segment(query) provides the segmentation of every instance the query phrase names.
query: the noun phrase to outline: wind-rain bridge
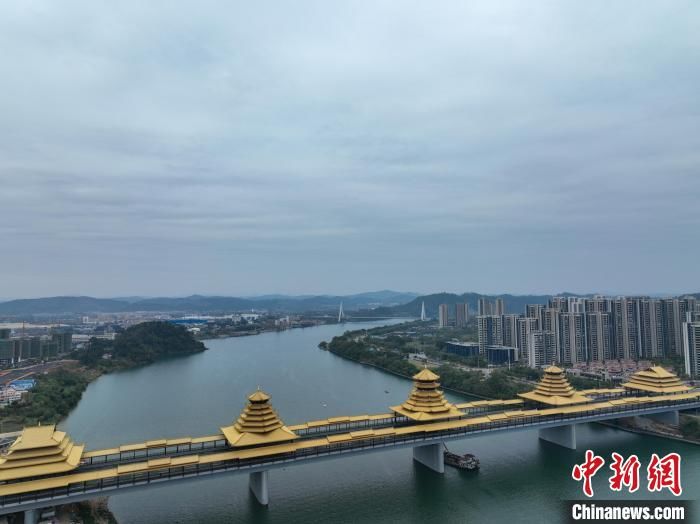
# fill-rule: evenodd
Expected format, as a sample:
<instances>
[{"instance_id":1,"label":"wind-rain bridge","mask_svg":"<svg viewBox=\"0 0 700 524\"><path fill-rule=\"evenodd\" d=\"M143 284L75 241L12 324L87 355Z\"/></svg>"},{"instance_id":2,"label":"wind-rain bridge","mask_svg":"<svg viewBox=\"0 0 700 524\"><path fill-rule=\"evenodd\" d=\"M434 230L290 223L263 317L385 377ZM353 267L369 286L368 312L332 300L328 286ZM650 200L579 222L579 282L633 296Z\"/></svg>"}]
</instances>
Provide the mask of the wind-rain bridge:
<instances>
[{"instance_id":1,"label":"wind-rain bridge","mask_svg":"<svg viewBox=\"0 0 700 524\"><path fill-rule=\"evenodd\" d=\"M270 470L294 464L412 446L414 460L439 473L444 472L443 442L509 431L539 429L540 438L571 449L576 447L575 424L631 416L649 416L671 424L678 424L678 410L700 408L700 391L689 386L660 366L638 372L619 388L576 391L569 383L563 370L551 365L533 391L520 394L516 399L449 403L439 388L439 377L426 367L413 377L414 385L407 400L384 414L337 417L286 426L271 405L269 395L259 390L249 396L247 404L234 424L221 428L218 434L203 437L154 440L107 449L86 451L84 445L75 444L67 433L50 426L27 427L0 457L0 515L23 511L26 523L36 522L39 509L135 489L145 489L152 485L224 473L249 473L250 489L261 504L268 504L268 476Z\"/></svg>"}]
</instances>

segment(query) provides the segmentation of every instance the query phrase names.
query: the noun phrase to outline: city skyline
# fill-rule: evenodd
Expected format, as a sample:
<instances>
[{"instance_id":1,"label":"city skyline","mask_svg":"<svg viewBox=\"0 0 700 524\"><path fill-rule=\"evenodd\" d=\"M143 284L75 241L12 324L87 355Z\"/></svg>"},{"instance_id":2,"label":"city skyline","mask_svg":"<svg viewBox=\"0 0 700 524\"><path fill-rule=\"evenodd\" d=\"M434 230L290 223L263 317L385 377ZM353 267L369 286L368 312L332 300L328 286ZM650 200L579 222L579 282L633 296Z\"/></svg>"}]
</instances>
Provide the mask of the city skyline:
<instances>
[{"instance_id":1,"label":"city skyline","mask_svg":"<svg viewBox=\"0 0 700 524\"><path fill-rule=\"evenodd\" d=\"M505 314L504 306L480 297L477 321L479 353L491 359L504 349L513 353L514 359L531 367L542 367L555 362L568 365L616 360L629 361L677 358L683 359L686 373L695 377L700 369L700 344L697 338L697 330L700 325L700 303L695 295L683 298L609 297L599 295L594 297L551 297L546 304L527 304L522 312ZM441 318L440 327L444 327Z\"/></svg>"},{"instance_id":2,"label":"city skyline","mask_svg":"<svg viewBox=\"0 0 700 524\"><path fill-rule=\"evenodd\" d=\"M124 2L109 11L97 5L9 2L0 21L0 43L5 51L0 109L1 181L0 231L11 256L2 257L3 297L91 295L95 296L351 292L387 288L427 291L459 287L485 293L502 290L517 293L599 292L609 294L684 293L695 275L700 246L694 240L700 221L697 210L700 113L697 106L700 8L694 3L622 2L606 7L577 3L530 5L479 1L420 4L303 2L278 5Z\"/></svg>"}]
</instances>

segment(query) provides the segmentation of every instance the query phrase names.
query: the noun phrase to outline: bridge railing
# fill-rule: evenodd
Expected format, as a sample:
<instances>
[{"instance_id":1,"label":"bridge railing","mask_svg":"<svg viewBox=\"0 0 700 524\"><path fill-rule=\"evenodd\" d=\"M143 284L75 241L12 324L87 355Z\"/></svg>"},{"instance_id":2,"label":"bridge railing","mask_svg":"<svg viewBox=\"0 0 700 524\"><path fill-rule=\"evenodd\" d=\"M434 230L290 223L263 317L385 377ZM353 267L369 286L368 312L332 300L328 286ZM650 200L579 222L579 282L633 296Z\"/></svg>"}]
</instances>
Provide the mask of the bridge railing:
<instances>
[{"instance_id":1,"label":"bridge railing","mask_svg":"<svg viewBox=\"0 0 700 524\"><path fill-rule=\"evenodd\" d=\"M700 407L700 400L689 399L680 401L669 400L648 405L637 404L590 410L568 414L564 413L549 415L527 416L496 421L486 422L460 427L414 434L380 436L352 441L331 443L266 457L243 459L234 459L202 464L195 464L166 468L161 470L138 472L91 481L77 482L64 487L35 491L14 495L0 496L0 508L20 507L24 504L46 502L78 495L97 493L104 491L226 471L240 471L293 462L310 458L348 453L375 448L425 443L446 438L452 438L502 430L547 425L573 423L593 418L598 419L608 416L631 416L665 408L683 409L687 407Z\"/></svg>"},{"instance_id":2,"label":"bridge railing","mask_svg":"<svg viewBox=\"0 0 700 524\"><path fill-rule=\"evenodd\" d=\"M403 416L390 416L380 419L369 419L357 421L335 422L330 422L324 425L317 425L306 428L293 429L299 437L308 437L336 433L346 432L354 430L384 427L392 425L406 423L410 422L408 418Z\"/></svg>"},{"instance_id":3,"label":"bridge railing","mask_svg":"<svg viewBox=\"0 0 700 524\"><path fill-rule=\"evenodd\" d=\"M168 456L169 457L192 454L194 452L210 452L221 451L228 448L228 442L222 435L221 439L202 442L147 447L135 450L130 450L87 457L81 461L81 466L102 466L117 463L121 464L146 460L153 458Z\"/></svg>"}]
</instances>

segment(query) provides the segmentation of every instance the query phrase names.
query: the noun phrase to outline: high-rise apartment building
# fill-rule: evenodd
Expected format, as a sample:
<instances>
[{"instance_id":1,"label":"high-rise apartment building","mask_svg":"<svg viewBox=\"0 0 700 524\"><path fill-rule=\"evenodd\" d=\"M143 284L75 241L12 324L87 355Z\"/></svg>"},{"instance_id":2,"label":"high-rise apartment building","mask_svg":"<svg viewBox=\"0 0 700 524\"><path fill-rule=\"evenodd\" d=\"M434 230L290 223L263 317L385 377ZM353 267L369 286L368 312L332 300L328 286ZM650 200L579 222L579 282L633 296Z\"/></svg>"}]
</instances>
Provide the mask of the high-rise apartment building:
<instances>
[{"instance_id":1,"label":"high-rise apartment building","mask_svg":"<svg viewBox=\"0 0 700 524\"><path fill-rule=\"evenodd\" d=\"M649 298L644 298L638 301L639 312L640 354L641 358L648 359L657 359L663 356L663 321L661 301Z\"/></svg>"},{"instance_id":2,"label":"high-rise apartment building","mask_svg":"<svg viewBox=\"0 0 700 524\"><path fill-rule=\"evenodd\" d=\"M519 347L518 334L518 315L511 314L507 315L502 315L502 344L505 346L517 348Z\"/></svg>"},{"instance_id":3,"label":"high-rise apartment building","mask_svg":"<svg viewBox=\"0 0 700 524\"><path fill-rule=\"evenodd\" d=\"M497 298L496 300L495 298L493 313L494 315L501 316L505 314L505 307L504 302L502 298Z\"/></svg>"},{"instance_id":4,"label":"high-rise apartment building","mask_svg":"<svg viewBox=\"0 0 700 524\"><path fill-rule=\"evenodd\" d=\"M58 353L63 353L70 352L72 348L72 331L63 329L59 329L57 330L53 330L51 336L51 340L56 343L58 349Z\"/></svg>"},{"instance_id":5,"label":"high-rise apartment building","mask_svg":"<svg viewBox=\"0 0 700 524\"><path fill-rule=\"evenodd\" d=\"M439 328L445 328L449 326L448 304L440 304L438 310L439 315L438 316L439 324Z\"/></svg>"},{"instance_id":6,"label":"high-rise apartment building","mask_svg":"<svg viewBox=\"0 0 700 524\"><path fill-rule=\"evenodd\" d=\"M700 321L694 321L695 317L692 313L688 312L686 316L686 322L684 322L682 327L683 331L683 354L686 374L695 379L700 379Z\"/></svg>"},{"instance_id":7,"label":"high-rise apartment building","mask_svg":"<svg viewBox=\"0 0 700 524\"><path fill-rule=\"evenodd\" d=\"M549 301L548 308L557 310L561 312L568 312L568 299L565 297L552 297Z\"/></svg>"},{"instance_id":8,"label":"high-rise apartment building","mask_svg":"<svg viewBox=\"0 0 700 524\"><path fill-rule=\"evenodd\" d=\"M502 317L491 315L477 316L477 325L480 355L485 355L487 347L494 345L503 346L503 324Z\"/></svg>"},{"instance_id":9,"label":"high-rise apartment building","mask_svg":"<svg viewBox=\"0 0 700 524\"><path fill-rule=\"evenodd\" d=\"M584 300L584 310L587 312L593 312L608 313L612 311L611 299L597 295L595 297Z\"/></svg>"},{"instance_id":10,"label":"high-rise apartment building","mask_svg":"<svg viewBox=\"0 0 700 524\"><path fill-rule=\"evenodd\" d=\"M586 313L586 321L587 351L589 360L594 361L603 361L610 360L612 356L611 318L610 314L606 312L595 311Z\"/></svg>"},{"instance_id":11,"label":"high-rise apartment building","mask_svg":"<svg viewBox=\"0 0 700 524\"><path fill-rule=\"evenodd\" d=\"M686 321L686 313L695 311L697 302L694 297L684 298L671 298L662 300L662 308L665 354L667 356L682 355L683 349L683 329L682 324Z\"/></svg>"},{"instance_id":12,"label":"high-rise apartment building","mask_svg":"<svg viewBox=\"0 0 700 524\"><path fill-rule=\"evenodd\" d=\"M542 330L554 333L556 351L554 353L558 356L560 355L559 348L560 335L559 334L559 317L560 313L557 309L551 308L546 308L541 311L541 318L540 325Z\"/></svg>"},{"instance_id":13,"label":"high-rise apartment building","mask_svg":"<svg viewBox=\"0 0 700 524\"><path fill-rule=\"evenodd\" d=\"M535 367L543 360L546 366L555 360L567 365L588 361L602 361L614 359L637 360L642 359L653 360L668 356L689 354L688 359L694 363L693 356L684 344L687 330L682 323L700 323L700 312L698 301L693 297L658 299L647 297L628 297L624 296L613 298L596 296L592 298L564 297L552 297L547 307L537 304L526 304L525 315L481 315L479 322L479 342L482 349L490 345L502 345L517 348L516 359ZM496 306L484 301L480 303L481 310L497 310ZM532 334L537 331L553 335L538 334L533 340ZM534 348L529 345L536 339L538 346Z\"/></svg>"},{"instance_id":14,"label":"high-rise apartment building","mask_svg":"<svg viewBox=\"0 0 700 524\"><path fill-rule=\"evenodd\" d=\"M530 367L537 368L548 366L556 362L557 347L555 333L551 331L536 330L530 333L530 339L528 343L528 364Z\"/></svg>"},{"instance_id":15,"label":"high-rise apartment building","mask_svg":"<svg viewBox=\"0 0 700 524\"><path fill-rule=\"evenodd\" d=\"M585 306L586 300L582 298L576 297L568 297L567 300L568 308L568 312L573 313L585 313Z\"/></svg>"},{"instance_id":16,"label":"high-rise apartment building","mask_svg":"<svg viewBox=\"0 0 700 524\"><path fill-rule=\"evenodd\" d=\"M583 313L576 313L568 312L559 314L559 361L565 364L575 364L581 362L585 362L587 359L586 331L585 318Z\"/></svg>"},{"instance_id":17,"label":"high-rise apartment building","mask_svg":"<svg viewBox=\"0 0 700 524\"><path fill-rule=\"evenodd\" d=\"M466 327L469 318L468 307L468 303L457 303L455 306L455 328L461 328Z\"/></svg>"},{"instance_id":18,"label":"high-rise apartment building","mask_svg":"<svg viewBox=\"0 0 700 524\"><path fill-rule=\"evenodd\" d=\"M525 316L528 318L534 318L540 320L542 315L542 311L544 310L544 306L541 304L526 304L526 312Z\"/></svg>"},{"instance_id":19,"label":"high-rise apartment building","mask_svg":"<svg viewBox=\"0 0 700 524\"><path fill-rule=\"evenodd\" d=\"M639 299L628 297L617 297L612 301L614 344L615 358L628 360L631 359L638 359L640 355L640 338Z\"/></svg>"},{"instance_id":20,"label":"high-rise apartment building","mask_svg":"<svg viewBox=\"0 0 700 524\"><path fill-rule=\"evenodd\" d=\"M478 299L478 315L481 316L492 315L492 305L490 301L483 297Z\"/></svg>"},{"instance_id":21,"label":"high-rise apartment building","mask_svg":"<svg viewBox=\"0 0 700 524\"><path fill-rule=\"evenodd\" d=\"M529 365L529 347L530 333L539 330L539 319L535 318L519 317L517 323L517 345L518 353L516 360L521 360L524 364Z\"/></svg>"}]
</instances>

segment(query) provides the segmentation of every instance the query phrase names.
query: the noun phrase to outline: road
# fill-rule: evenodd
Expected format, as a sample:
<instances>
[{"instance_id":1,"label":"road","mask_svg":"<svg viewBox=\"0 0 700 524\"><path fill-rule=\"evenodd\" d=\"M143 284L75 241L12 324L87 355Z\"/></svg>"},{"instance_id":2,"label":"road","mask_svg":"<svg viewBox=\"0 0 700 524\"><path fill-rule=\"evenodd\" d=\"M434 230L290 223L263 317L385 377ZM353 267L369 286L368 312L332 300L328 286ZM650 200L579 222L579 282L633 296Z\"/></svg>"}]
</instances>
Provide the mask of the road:
<instances>
[{"instance_id":1,"label":"road","mask_svg":"<svg viewBox=\"0 0 700 524\"><path fill-rule=\"evenodd\" d=\"M8 369L0 371L0 386L5 386L12 381L31 378L32 376L46 372L76 361L70 360L60 360L58 361L52 361L40 364L33 365L21 368Z\"/></svg>"}]
</instances>

